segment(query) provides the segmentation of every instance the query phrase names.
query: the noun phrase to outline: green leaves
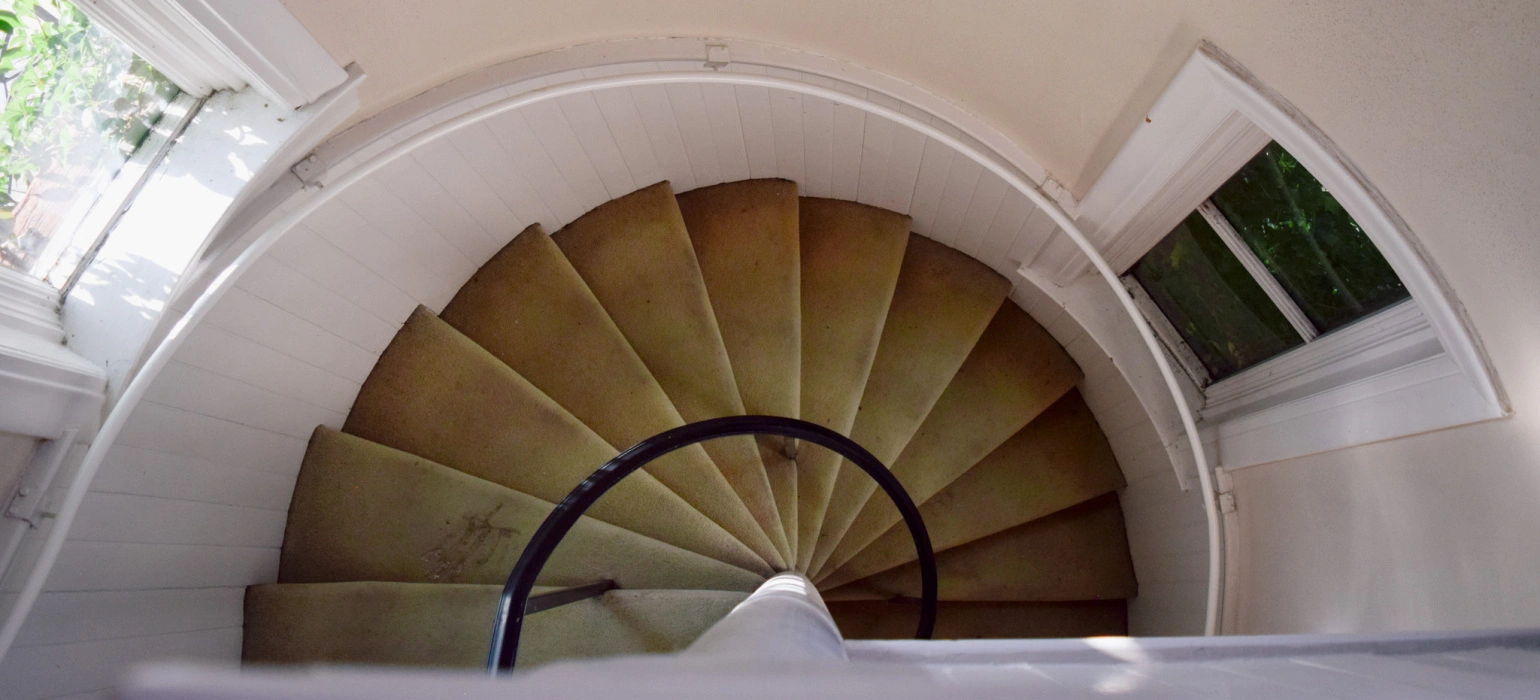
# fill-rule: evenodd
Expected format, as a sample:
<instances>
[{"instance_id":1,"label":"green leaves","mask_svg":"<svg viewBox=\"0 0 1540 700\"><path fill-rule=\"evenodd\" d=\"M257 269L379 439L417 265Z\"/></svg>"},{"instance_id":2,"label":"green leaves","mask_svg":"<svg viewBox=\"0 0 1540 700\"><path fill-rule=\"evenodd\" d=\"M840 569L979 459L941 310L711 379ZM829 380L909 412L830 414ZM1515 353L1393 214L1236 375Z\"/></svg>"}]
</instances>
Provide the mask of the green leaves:
<instances>
[{"instance_id":1,"label":"green leaves","mask_svg":"<svg viewBox=\"0 0 1540 700\"><path fill-rule=\"evenodd\" d=\"M84 14L63 0L0 0L0 83L4 84L5 107L0 112L0 173L9 183L7 200L13 204L40 171L70 167L90 167L96 152L75 154L89 143L97 150L124 154L133 152L176 89L167 80L111 36L93 26Z\"/></svg>"}]
</instances>

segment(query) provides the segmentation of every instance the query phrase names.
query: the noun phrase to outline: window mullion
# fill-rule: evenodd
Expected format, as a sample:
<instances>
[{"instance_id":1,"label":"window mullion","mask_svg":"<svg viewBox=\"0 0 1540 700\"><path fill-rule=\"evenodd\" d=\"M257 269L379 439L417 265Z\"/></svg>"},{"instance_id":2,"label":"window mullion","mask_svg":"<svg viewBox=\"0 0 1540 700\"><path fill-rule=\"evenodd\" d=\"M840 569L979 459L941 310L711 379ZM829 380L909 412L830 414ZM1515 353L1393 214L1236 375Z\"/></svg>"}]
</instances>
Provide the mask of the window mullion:
<instances>
[{"instance_id":1,"label":"window mullion","mask_svg":"<svg viewBox=\"0 0 1540 700\"><path fill-rule=\"evenodd\" d=\"M1211 200L1205 200L1197 210L1290 323L1307 344L1319 335L1319 331L1299 306L1267 269L1265 265L1214 204Z\"/></svg>"}]
</instances>

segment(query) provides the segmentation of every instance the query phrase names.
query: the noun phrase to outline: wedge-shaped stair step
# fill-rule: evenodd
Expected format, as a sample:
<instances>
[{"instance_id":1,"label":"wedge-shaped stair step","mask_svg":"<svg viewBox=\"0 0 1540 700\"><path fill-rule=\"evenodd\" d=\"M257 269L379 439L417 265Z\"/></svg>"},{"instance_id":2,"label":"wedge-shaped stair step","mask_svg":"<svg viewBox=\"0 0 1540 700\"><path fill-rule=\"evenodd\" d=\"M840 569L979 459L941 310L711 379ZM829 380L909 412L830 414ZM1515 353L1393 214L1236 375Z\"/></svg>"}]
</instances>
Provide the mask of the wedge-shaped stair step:
<instances>
[{"instance_id":1,"label":"wedge-shaped stair step","mask_svg":"<svg viewBox=\"0 0 1540 700\"><path fill-rule=\"evenodd\" d=\"M800 269L797 184L784 180L751 180L700 188L676 197L696 255L745 410L748 414L798 417L800 412L801 346ZM762 455L788 541L795 526L795 469L784 468L790 448L781 439L764 435L758 442L777 455Z\"/></svg>"},{"instance_id":2,"label":"wedge-shaped stair step","mask_svg":"<svg viewBox=\"0 0 1540 700\"><path fill-rule=\"evenodd\" d=\"M1023 638L1053 638L1127 635L1127 602L1120 600L1107 601L1043 602L945 602L939 604L934 639ZM828 601L827 606L846 639L912 639L919 617L918 601L896 600L892 601Z\"/></svg>"},{"instance_id":3,"label":"wedge-shaped stair step","mask_svg":"<svg viewBox=\"0 0 1540 700\"><path fill-rule=\"evenodd\" d=\"M314 433L296 484L281 556L280 581L288 583L363 580L435 583L503 584L530 538L553 508L549 503L394 449L322 427ZM705 588L752 591L762 576L584 516L568 534L541 573L541 584L573 586L609 579L626 588Z\"/></svg>"},{"instance_id":4,"label":"wedge-shaped stair step","mask_svg":"<svg viewBox=\"0 0 1540 700\"><path fill-rule=\"evenodd\" d=\"M912 234L877 353L850 436L890 468L910 442L988 326L1010 290L1010 282L969 256L922 236ZM877 486L854 464L842 463L825 510L810 571L820 570ZM983 414L989 409L973 408Z\"/></svg>"},{"instance_id":5,"label":"wedge-shaped stair step","mask_svg":"<svg viewBox=\"0 0 1540 700\"><path fill-rule=\"evenodd\" d=\"M319 584L268 584L247 588L242 661L254 664L311 664L320 663L481 668L485 665L501 586L370 582ZM622 590L527 616L520 640L518 664L522 670L563 659L670 652L685 648L747 596L743 593L700 590Z\"/></svg>"},{"instance_id":6,"label":"wedge-shaped stair step","mask_svg":"<svg viewBox=\"0 0 1540 700\"><path fill-rule=\"evenodd\" d=\"M616 448L625 448L663 431L683 425L682 417L584 282L538 224L525 230L489 261L462 287L440 317L490 352ZM784 555L766 534L704 450L696 445L658 459L646 471L775 566L784 561Z\"/></svg>"},{"instance_id":7,"label":"wedge-shaped stair step","mask_svg":"<svg viewBox=\"0 0 1540 700\"><path fill-rule=\"evenodd\" d=\"M603 204L558 231L553 238L687 422L744 414L744 408L693 247L669 183L662 182ZM778 509L754 440L746 436L709 441L703 445L766 533L781 546L785 544Z\"/></svg>"},{"instance_id":8,"label":"wedge-shaped stair step","mask_svg":"<svg viewBox=\"0 0 1540 700\"><path fill-rule=\"evenodd\" d=\"M789 544L794 544L798 541L797 496L798 490L797 473L798 469L797 454L797 442L788 440L768 439L761 437L756 440L768 480L771 485L781 517L781 522ZM786 560L791 563L796 562L794 554Z\"/></svg>"},{"instance_id":9,"label":"wedge-shaped stair step","mask_svg":"<svg viewBox=\"0 0 1540 700\"><path fill-rule=\"evenodd\" d=\"M345 432L393 447L553 503L558 502L618 451L502 362L426 310L419 308L400 329L364 384L344 426ZM631 474L589 509L588 514L599 520L731 564L766 574L771 570L761 558L646 472Z\"/></svg>"},{"instance_id":10,"label":"wedge-shaped stair step","mask_svg":"<svg viewBox=\"0 0 1540 700\"><path fill-rule=\"evenodd\" d=\"M908 241L910 218L893 212L851 202L802 197L799 208L801 287L801 418L848 435L855 419L882 333ZM839 467L839 456L825 450L802 450L797 454L798 538L798 569L806 571L814 553L818 528Z\"/></svg>"},{"instance_id":11,"label":"wedge-shaped stair step","mask_svg":"<svg viewBox=\"0 0 1540 700\"><path fill-rule=\"evenodd\" d=\"M943 552L937 557L939 594L941 600L997 601L1060 601L1132 598L1138 593L1121 510L1115 493L1106 495L1034 521ZM911 563L847 585L872 591L884 598L919 598L921 591L918 563Z\"/></svg>"},{"instance_id":12,"label":"wedge-shaped stair step","mask_svg":"<svg viewBox=\"0 0 1540 700\"><path fill-rule=\"evenodd\" d=\"M922 503L967 471L1071 390L1082 376L1074 361L1028 314L1012 303L1003 304L901 455L889 465L916 503ZM847 506L859 509L819 574L837 569L901 519L897 510L887 498L870 498L873 487L865 485L849 494Z\"/></svg>"},{"instance_id":13,"label":"wedge-shaped stair step","mask_svg":"<svg viewBox=\"0 0 1540 700\"><path fill-rule=\"evenodd\" d=\"M943 551L1029 522L1121 488L1126 484L1111 449L1077 390L1069 393L946 487L919 506L936 551ZM915 551L904 524L896 522L875 541L820 583L830 588L915 560Z\"/></svg>"}]
</instances>

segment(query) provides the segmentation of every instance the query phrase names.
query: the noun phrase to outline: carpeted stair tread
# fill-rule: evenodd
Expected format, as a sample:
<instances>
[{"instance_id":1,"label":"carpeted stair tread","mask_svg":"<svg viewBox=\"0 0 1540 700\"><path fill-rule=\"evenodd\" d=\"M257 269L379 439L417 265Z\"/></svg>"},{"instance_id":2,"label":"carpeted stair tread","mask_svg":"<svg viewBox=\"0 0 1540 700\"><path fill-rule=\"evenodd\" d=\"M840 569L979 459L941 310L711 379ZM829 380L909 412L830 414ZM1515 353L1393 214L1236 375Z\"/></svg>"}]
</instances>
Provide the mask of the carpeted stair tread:
<instances>
[{"instance_id":1,"label":"carpeted stair tread","mask_svg":"<svg viewBox=\"0 0 1540 700\"><path fill-rule=\"evenodd\" d=\"M744 407L694 250L669 182L661 182L600 205L559 230L552 238L616 324L687 423L744 413ZM709 441L704 447L772 542L784 535L773 493L753 439L747 436Z\"/></svg>"},{"instance_id":2,"label":"carpeted stair tread","mask_svg":"<svg viewBox=\"0 0 1540 700\"><path fill-rule=\"evenodd\" d=\"M877 349L909 238L910 217L853 202L805 197L800 200L799 214L801 269L801 418L844 434L850 433ZM797 454L798 538L798 569L806 570L814 553L818 528L840 464L837 455L822 449L803 449Z\"/></svg>"},{"instance_id":3,"label":"carpeted stair tread","mask_svg":"<svg viewBox=\"0 0 1540 700\"><path fill-rule=\"evenodd\" d=\"M936 551L943 551L1020 525L1124 487L1124 478L1111 449L1078 391L1071 391L953 482L919 505ZM819 584L834 587L915 560L914 548L903 524L897 521L878 538Z\"/></svg>"},{"instance_id":4,"label":"carpeted stair tread","mask_svg":"<svg viewBox=\"0 0 1540 700\"><path fill-rule=\"evenodd\" d=\"M501 586L372 582L318 584L271 584L248 587L245 604L247 622L243 634L243 662L257 664L334 664L484 668ZM527 669L562 659L670 652L683 649L746 597L745 593L703 590L615 590L604 595L527 616L520 639L518 666Z\"/></svg>"},{"instance_id":5,"label":"carpeted stair tread","mask_svg":"<svg viewBox=\"0 0 1540 700\"><path fill-rule=\"evenodd\" d=\"M398 332L366 380L345 423L344 431L424 458L553 503L559 502L591 473L617 454L617 450L494 356L426 310L419 307ZM587 511L593 518L733 565L763 573L772 571L761 558L646 472L628 476Z\"/></svg>"},{"instance_id":6,"label":"carpeted stair tread","mask_svg":"<svg viewBox=\"0 0 1540 700\"><path fill-rule=\"evenodd\" d=\"M745 410L751 414L797 417L800 410L800 269L797 184L784 180L752 180L701 188L676 197L693 246Z\"/></svg>"},{"instance_id":7,"label":"carpeted stair tread","mask_svg":"<svg viewBox=\"0 0 1540 700\"><path fill-rule=\"evenodd\" d=\"M1043 602L947 602L939 604L934 639L1030 638L1078 638L1098 636L1124 636L1128 634L1127 609L1126 600ZM911 600L887 601L828 601L827 606L846 639L912 639L918 622L919 603Z\"/></svg>"},{"instance_id":8,"label":"carpeted stair tread","mask_svg":"<svg viewBox=\"0 0 1540 700\"><path fill-rule=\"evenodd\" d=\"M923 503L973 466L1076 386L1082 375L1077 365L1046 331L1014 303L1002 305L901 455L887 463L916 503ZM901 519L897 510L887 498L869 498L873 488L866 486L850 495L845 506L860 508L820 572L836 569Z\"/></svg>"},{"instance_id":9,"label":"carpeted stair tread","mask_svg":"<svg viewBox=\"0 0 1540 700\"><path fill-rule=\"evenodd\" d=\"M751 415L800 416L800 269L797 184L786 180L765 179L741 181L702 188L676 196L695 253L746 413ZM774 469L766 463L783 530L795 515L794 470ZM788 451L779 437L760 436L757 441L783 455ZM781 543L789 557L788 535L783 533Z\"/></svg>"},{"instance_id":10,"label":"carpeted stair tread","mask_svg":"<svg viewBox=\"0 0 1540 700\"><path fill-rule=\"evenodd\" d=\"M286 583L329 582L363 580L433 583L503 584L530 538L553 509L550 503L367 440L321 427L314 433L297 481L285 531L279 580ZM626 588L706 588L750 591L762 581L762 576L585 516L570 530L541 573L541 584L573 586L609 579Z\"/></svg>"},{"instance_id":11,"label":"carpeted stair tread","mask_svg":"<svg viewBox=\"0 0 1540 700\"><path fill-rule=\"evenodd\" d=\"M442 312L441 318L503 362L614 447L623 448L685 423L672 403L587 286L539 224L530 226L477 271ZM784 555L754 518L702 447L694 446L663 457L646 468L650 474L773 565L784 563Z\"/></svg>"},{"instance_id":12,"label":"carpeted stair tread","mask_svg":"<svg viewBox=\"0 0 1540 700\"><path fill-rule=\"evenodd\" d=\"M798 466L796 455L798 445L796 441L779 439L767 439L762 436L756 438L756 443L781 516L781 522L789 545L797 543L798 522L797 518ZM788 563L795 563L795 556L787 558Z\"/></svg>"},{"instance_id":13,"label":"carpeted stair tread","mask_svg":"<svg viewBox=\"0 0 1540 700\"><path fill-rule=\"evenodd\" d=\"M924 237L911 235L878 350L849 436L891 468L913 438L1000 309L1011 288L1009 281L967 255ZM851 463L842 463L818 533L817 546L809 571L819 572L877 486L870 478Z\"/></svg>"},{"instance_id":14,"label":"carpeted stair tread","mask_svg":"<svg viewBox=\"0 0 1540 700\"><path fill-rule=\"evenodd\" d=\"M935 550L940 552L1003 531L1122 488L1126 482L1109 445L1078 391L1071 391L962 476L918 507ZM823 583L833 586L911 561L916 554L904 524L900 521Z\"/></svg>"},{"instance_id":15,"label":"carpeted stair tread","mask_svg":"<svg viewBox=\"0 0 1540 700\"><path fill-rule=\"evenodd\" d=\"M937 556L939 598L943 600L998 601L1060 601L1131 598L1138 594L1121 511L1116 495L1111 493L1014 528L946 550ZM852 583L848 586L868 589L886 598L900 597L919 598L921 591L918 564L913 562Z\"/></svg>"}]
</instances>

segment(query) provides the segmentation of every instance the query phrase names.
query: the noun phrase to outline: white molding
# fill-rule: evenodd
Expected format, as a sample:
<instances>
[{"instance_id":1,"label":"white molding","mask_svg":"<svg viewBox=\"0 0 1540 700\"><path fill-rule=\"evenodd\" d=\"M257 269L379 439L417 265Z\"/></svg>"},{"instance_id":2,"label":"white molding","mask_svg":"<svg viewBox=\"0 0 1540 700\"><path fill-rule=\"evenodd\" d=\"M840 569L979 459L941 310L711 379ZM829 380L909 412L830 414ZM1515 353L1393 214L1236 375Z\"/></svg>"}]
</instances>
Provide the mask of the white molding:
<instances>
[{"instance_id":1,"label":"white molding","mask_svg":"<svg viewBox=\"0 0 1540 700\"><path fill-rule=\"evenodd\" d=\"M1074 213L1077 205L1068 191L1050 177L1045 168L1001 131L961 107L921 87L863 67L814 53L741 39L677 38L640 38L588 43L533 55L488 67L449 81L388 108L348 128L319 147L315 154L323 182L333 180L352 166L434 124L513 93L538 88L547 79L558 75L567 79L633 72L642 73L662 70L762 73L769 71L781 78L800 79L787 71L802 72L813 77L802 82L858 94L862 90L873 91L876 99L890 98L980 150L991 154L1033 183L1064 209ZM707 68L707 46L726 46L732 60L726 66Z\"/></svg>"},{"instance_id":2,"label":"white molding","mask_svg":"<svg viewBox=\"0 0 1540 700\"><path fill-rule=\"evenodd\" d=\"M79 3L80 8L165 74L183 90L202 97L219 90L239 90L249 85L292 111L311 102L346 80L345 73L279 0L92 0Z\"/></svg>"},{"instance_id":3,"label":"white molding","mask_svg":"<svg viewBox=\"0 0 1540 700\"><path fill-rule=\"evenodd\" d=\"M1205 392L1206 401L1202 413L1205 421L1223 420L1257 411L1328 388L1332 385L1359 380L1443 353L1437 337L1416 303L1408 300L1383 310L1369 317L1209 386Z\"/></svg>"},{"instance_id":4,"label":"white molding","mask_svg":"<svg viewBox=\"0 0 1540 700\"><path fill-rule=\"evenodd\" d=\"M1223 469L1233 470L1332 450L1412 435L1472 422L1490 414L1490 406L1466 380L1461 368L1446 354L1441 354L1294 401L1212 426L1205 426L1206 439L1217 443L1217 461Z\"/></svg>"},{"instance_id":5,"label":"white molding","mask_svg":"<svg viewBox=\"0 0 1540 700\"><path fill-rule=\"evenodd\" d=\"M1510 411L1471 324L1405 224L1344 154L1299 111L1212 45L1203 44L1178 74L1081 203L1081 222L1114 269L1128 269L1271 139L1290 152L1334 195L1384 255L1413 299L1206 388L1202 427L1207 439L1217 441L1222 467L1236 468L1499 417ZM1068 285L1083 273L1088 263L1082 253L1054 240L1028 265L1033 272L1055 284Z\"/></svg>"},{"instance_id":6,"label":"white molding","mask_svg":"<svg viewBox=\"0 0 1540 700\"><path fill-rule=\"evenodd\" d=\"M1115 271L1129 268L1270 141L1270 135L1237 111L1209 77L1197 54L1183 67L1148 113L1148 121L1140 125L1080 202L1080 221ZM1087 271L1085 256L1064 241L1050 242L1029 265L1054 284L1065 286Z\"/></svg>"}]
</instances>

